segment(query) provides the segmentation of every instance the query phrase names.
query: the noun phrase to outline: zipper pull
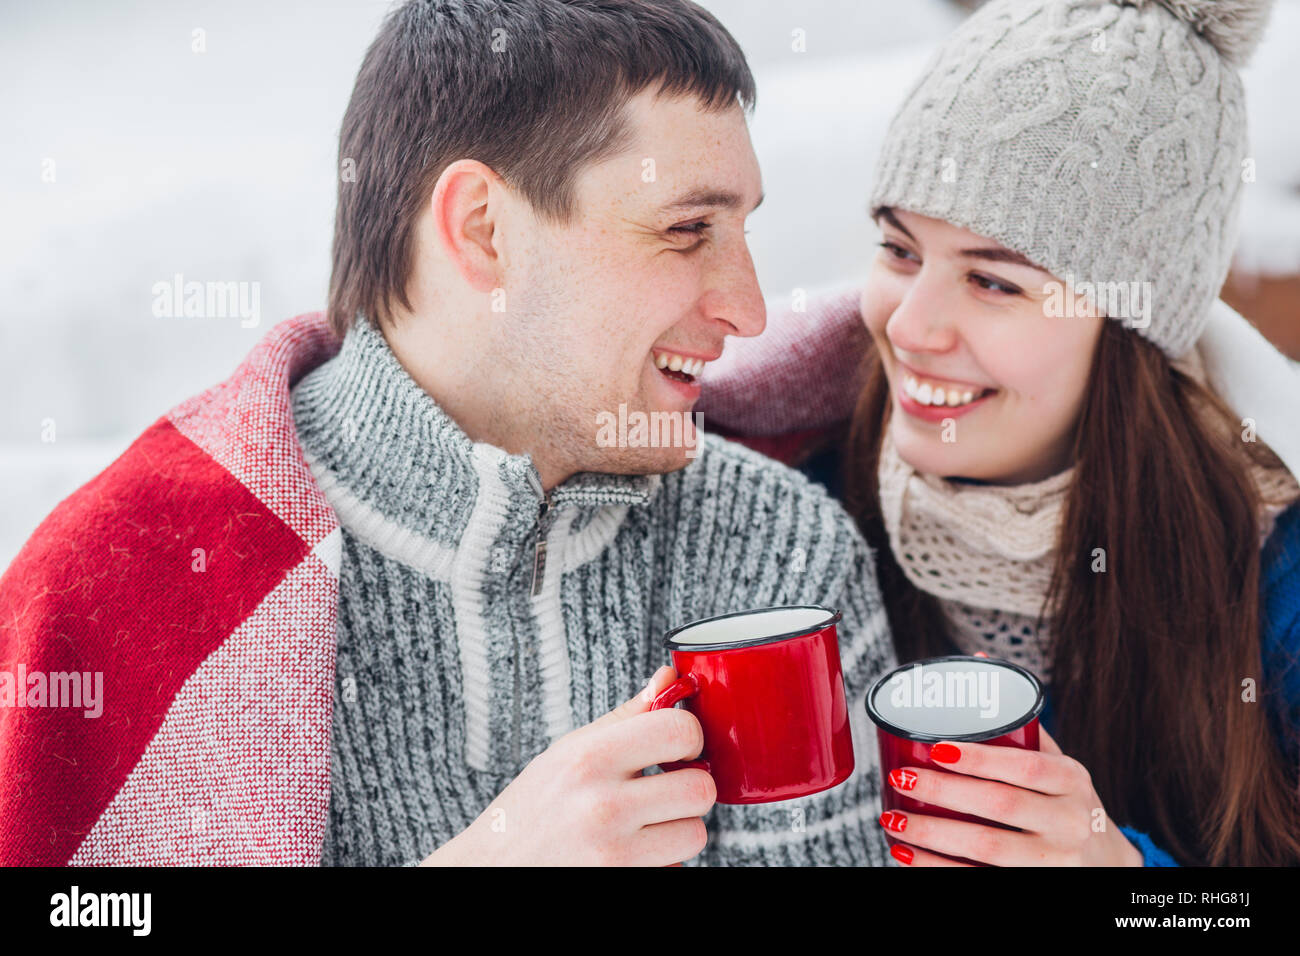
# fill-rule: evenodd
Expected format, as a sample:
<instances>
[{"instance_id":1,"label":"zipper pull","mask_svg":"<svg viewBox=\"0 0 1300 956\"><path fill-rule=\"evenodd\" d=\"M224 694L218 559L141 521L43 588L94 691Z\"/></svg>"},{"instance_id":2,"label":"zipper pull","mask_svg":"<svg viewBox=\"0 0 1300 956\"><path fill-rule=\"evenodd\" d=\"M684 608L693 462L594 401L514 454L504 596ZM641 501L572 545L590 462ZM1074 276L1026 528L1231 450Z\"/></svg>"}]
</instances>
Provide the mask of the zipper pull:
<instances>
[{"instance_id":1,"label":"zipper pull","mask_svg":"<svg viewBox=\"0 0 1300 956\"><path fill-rule=\"evenodd\" d=\"M550 508L550 497L548 493L543 499L539 507L537 541L535 548L531 595L535 597L540 593L545 572L547 544L543 527L543 522Z\"/></svg>"},{"instance_id":2,"label":"zipper pull","mask_svg":"<svg viewBox=\"0 0 1300 956\"><path fill-rule=\"evenodd\" d=\"M535 597L540 593L545 571L547 546L544 538L539 538L535 550L531 595Z\"/></svg>"}]
</instances>

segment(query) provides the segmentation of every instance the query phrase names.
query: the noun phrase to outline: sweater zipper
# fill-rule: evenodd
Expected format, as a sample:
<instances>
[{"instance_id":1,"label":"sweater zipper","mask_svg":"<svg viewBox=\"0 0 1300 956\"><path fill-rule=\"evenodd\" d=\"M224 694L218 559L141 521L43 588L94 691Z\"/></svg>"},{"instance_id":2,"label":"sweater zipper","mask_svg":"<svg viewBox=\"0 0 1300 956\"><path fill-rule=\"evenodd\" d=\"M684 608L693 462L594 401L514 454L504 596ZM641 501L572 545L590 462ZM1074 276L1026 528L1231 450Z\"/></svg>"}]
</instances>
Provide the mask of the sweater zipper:
<instances>
[{"instance_id":1,"label":"sweater zipper","mask_svg":"<svg viewBox=\"0 0 1300 956\"><path fill-rule=\"evenodd\" d=\"M540 592L545 573L546 549L545 519L551 508L551 496L542 489L540 480L533 472L529 472L529 477L542 499L539 506L531 590L531 596L536 597ZM520 667L521 645L516 635L514 653L514 676L513 753L514 765L517 769L521 760L520 739L521 730Z\"/></svg>"},{"instance_id":2,"label":"sweater zipper","mask_svg":"<svg viewBox=\"0 0 1300 956\"><path fill-rule=\"evenodd\" d=\"M528 477L541 497L537 522L537 534L534 553L534 559L531 589L531 596L535 597L540 593L545 574L547 545L545 530L546 518L551 508L551 495L543 490L540 480L534 471L529 471Z\"/></svg>"}]
</instances>

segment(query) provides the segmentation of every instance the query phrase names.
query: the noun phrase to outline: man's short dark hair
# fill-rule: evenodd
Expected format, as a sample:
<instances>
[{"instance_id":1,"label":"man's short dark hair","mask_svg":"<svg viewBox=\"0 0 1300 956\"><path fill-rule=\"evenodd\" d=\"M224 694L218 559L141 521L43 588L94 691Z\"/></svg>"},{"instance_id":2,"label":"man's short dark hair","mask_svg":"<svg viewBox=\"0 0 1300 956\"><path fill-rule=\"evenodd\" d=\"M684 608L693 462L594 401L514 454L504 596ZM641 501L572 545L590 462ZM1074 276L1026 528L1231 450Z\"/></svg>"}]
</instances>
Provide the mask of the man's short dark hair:
<instances>
[{"instance_id":1,"label":"man's short dark hair","mask_svg":"<svg viewBox=\"0 0 1300 956\"><path fill-rule=\"evenodd\" d=\"M755 100L754 80L737 42L711 14L688 0L410 0L387 16L362 63L341 128L339 189L328 312L330 326L341 336L359 314L376 326L390 318L394 300L409 310L406 285L412 262L414 221L445 167L459 158L484 162L551 221L569 222L575 212L574 182L580 170L625 148L629 133L623 110L631 96L656 83L666 95L694 95L706 110L723 110L738 103L750 112Z\"/></svg>"}]
</instances>

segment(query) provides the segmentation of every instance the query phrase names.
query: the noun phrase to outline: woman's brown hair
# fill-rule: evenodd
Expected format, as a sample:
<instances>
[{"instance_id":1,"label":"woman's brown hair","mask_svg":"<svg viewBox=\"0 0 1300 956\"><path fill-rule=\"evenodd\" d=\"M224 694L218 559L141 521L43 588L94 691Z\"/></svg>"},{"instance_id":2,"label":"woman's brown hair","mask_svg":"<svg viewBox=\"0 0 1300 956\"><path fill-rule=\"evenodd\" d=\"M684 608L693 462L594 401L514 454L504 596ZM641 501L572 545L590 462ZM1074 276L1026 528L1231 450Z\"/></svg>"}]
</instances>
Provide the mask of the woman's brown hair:
<instances>
[{"instance_id":1,"label":"woman's brown hair","mask_svg":"<svg viewBox=\"0 0 1300 956\"><path fill-rule=\"evenodd\" d=\"M1075 479L1067 496L1044 618L1051 636L1053 735L1064 751L1087 767L1110 818L1145 832L1184 865L1279 865L1300 863L1300 793L1295 772L1269 726L1266 695L1280 693L1263 681L1260 634L1260 502L1250 465L1280 465L1265 445L1240 441L1236 420L1216 396L1169 363L1158 348L1115 322L1106 322L1094 357L1086 400L1074 437ZM885 371L874 347L843 455L844 502L877 552L879 576L900 661L955 652L936 599L912 586L893 557L880 512L876 467L889 404ZM1249 681L1260 688L1259 702L1243 691Z\"/></svg>"}]
</instances>

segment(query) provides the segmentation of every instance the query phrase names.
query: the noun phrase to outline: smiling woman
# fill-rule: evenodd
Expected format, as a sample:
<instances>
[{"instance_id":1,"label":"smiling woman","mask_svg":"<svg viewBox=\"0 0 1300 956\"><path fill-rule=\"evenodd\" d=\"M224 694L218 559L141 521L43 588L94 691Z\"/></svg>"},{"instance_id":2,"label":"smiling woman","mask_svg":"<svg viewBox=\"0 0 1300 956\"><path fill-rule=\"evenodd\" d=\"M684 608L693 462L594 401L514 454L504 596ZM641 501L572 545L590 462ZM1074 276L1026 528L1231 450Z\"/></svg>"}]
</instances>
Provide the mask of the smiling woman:
<instances>
[{"instance_id":1,"label":"smiling woman","mask_svg":"<svg viewBox=\"0 0 1300 956\"><path fill-rule=\"evenodd\" d=\"M861 313L876 345L898 414L891 424L891 436L903 458L922 473L1011 484L1040 480L1061 471L1070 461L1073 427L1079 416L1085 386L1104 319L1081 300L1068 319L1050 317L1044 308L1053 276L1021 255L955 225L900 209L881 207L876 213L885 237L862 294Z\"/></svg>"},{"instance_id":2,"label":"smiling woman","mask_svg":"<svg viewBox=\"0 0 1300 956\"><path fill-rule=\"evenodd\" d=\"M946 791L920 766L895 786L934 804L1019 828L1020 833L896 812L880 823L904 834L894 856L907 865L945 865L958 858L997 864L1297 864L1300 860L1300 485L1269 441L1300 471L1294 423L1265 417L1274 403L1255 381L1296 382L1295 370L1216 297L1230 263L1241 187L1237 159L1247 153L1239 64L1263 30L1269 3L991 0L946 41L893 119L869 199L884 239L860 291L793 316L776 338L756 342L712 375L702 408L710 419L745 433L747 410L826 394L826 379L848 348L865 351L863 376L841 385L858 393L850 421L806 467L837 491L874 548L899 660L985 653L1022 663L1050 685L1043 751L1026 756L1039 787L977 747L940 742L930 756L972 776ZM831 400L822 419L802 408L800 426L836 424L845 405ZM1088 825L1098 806L1106 811L1106 827Z\"/></svg>"}]
</instances>

